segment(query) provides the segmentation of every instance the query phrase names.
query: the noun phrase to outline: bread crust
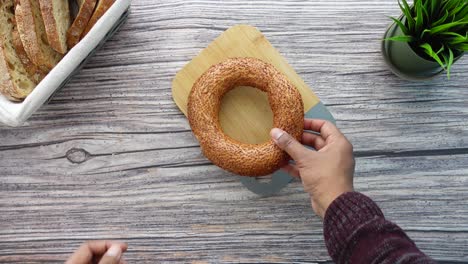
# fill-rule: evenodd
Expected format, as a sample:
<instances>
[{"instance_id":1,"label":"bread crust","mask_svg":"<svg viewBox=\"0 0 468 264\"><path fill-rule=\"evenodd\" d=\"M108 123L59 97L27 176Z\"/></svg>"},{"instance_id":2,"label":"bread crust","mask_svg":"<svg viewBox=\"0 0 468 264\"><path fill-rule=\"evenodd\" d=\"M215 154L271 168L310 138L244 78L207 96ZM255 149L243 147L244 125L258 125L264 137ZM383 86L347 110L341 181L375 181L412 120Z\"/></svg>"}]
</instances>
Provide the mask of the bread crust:
<instances>
[{"instance_id":1,"label":"bread crust","mask_svg":"<svg viewBox=\"0 0 468 264\"><path fill-rule=\"evenodd\" d=\"M82 38L84 38L96 23L105 13L112 5L115 1L116 0L99 0L99 1L94 12L87 25L81 37Z\"/></svg>"},{"instance_id":2,"label":"bread crust","mask_svg":"<svg viewBox=\"0 0 468 264\"><path fill-rule=\"evenodd\" d=\"M69 49L73 48L79 41L81 36L87 25L94 11L96 4L96 0L84 0L77 15L77 16L67 32L67 44Z\"/></svg>"},{"instance_id":3,"label":"bread crust","mask_svg":"<svg viewBox=\"0 0 468 264\"><path fill-rule=\"evenodd\" d=\"M19 34L25 50L30 60L42 70L46 72L50 71L60 60L62 56L50 47L48 43L44 43L44 38L41 34L45 34L45 27L42 20L39 8L38 0L18 0L19 3L16 5L15 14ZM35 17L36 13L39 17Z\"/></svg>"},{"instance_id":4,"label":"bread crust","mask_svg":"<svg viewBox=\"0 0 468 264\"><path fill-rule=\"evenodd\" d=\"M58 21L54 14L54 0L39 0L40 8L44 22L45 28L47 34L47 38L50 45L54 50L62 54L66 53L68 49L66 41L66 37L65 35L61 37L60 34L59 25L60 21ZM69 24L67 26L67 31L70 25L69 12L68 1L64 0L62 4L65 6L65 12L68 16L68 20L63 23Z\"/></svg>"},{"instance_id":5,"label":"bread crust","mask_svg":"<svg viewBox=\"0 0 468 264\"><path fill-rule=\"evenodd\" d=\"M270 140L262 144L249 144L236 141L223 133L218 117L222 98L228 91L238 86L248 86L257 88L267 93L270 105L274 115L273 120L274 126L283 129L300 142L303 130L304 107L300 93L288 79L272 65L255 58L233 58L212 66L195 82L190 93L188 103L188 117L190 125L196 137L199 141L204 155L218 166L228 171L245 176L261 176L270 174L287 164L290 157Z\"/></svg>"}]
</instances>

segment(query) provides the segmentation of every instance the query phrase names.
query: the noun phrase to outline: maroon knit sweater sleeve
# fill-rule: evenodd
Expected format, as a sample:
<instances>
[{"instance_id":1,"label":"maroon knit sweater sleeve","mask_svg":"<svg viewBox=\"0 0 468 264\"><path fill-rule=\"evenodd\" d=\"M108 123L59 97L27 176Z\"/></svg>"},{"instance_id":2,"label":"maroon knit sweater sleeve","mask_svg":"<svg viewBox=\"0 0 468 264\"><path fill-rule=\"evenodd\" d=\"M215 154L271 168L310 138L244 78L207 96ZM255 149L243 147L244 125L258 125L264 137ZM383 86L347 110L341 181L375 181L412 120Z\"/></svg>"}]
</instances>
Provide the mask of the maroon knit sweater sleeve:
<instances>
[{"instance_id":1,"label":"maroon knit sweater sleeve","mask_svg":"<svg viewBox=\"0 0 468 264\"><path fill-rule=\"evenodd\" d=\"M386 220L381 210L371 199L364 195L356 192L349 192L342 195L335 199L329 207L326 212L324 220L324 233L326 245L330 255L337 264L346 263L399 263L403 264L408 263L437 263L420 251L412 240L405 234L403 230L396 225Z\"/></svg>"}]
</instances>

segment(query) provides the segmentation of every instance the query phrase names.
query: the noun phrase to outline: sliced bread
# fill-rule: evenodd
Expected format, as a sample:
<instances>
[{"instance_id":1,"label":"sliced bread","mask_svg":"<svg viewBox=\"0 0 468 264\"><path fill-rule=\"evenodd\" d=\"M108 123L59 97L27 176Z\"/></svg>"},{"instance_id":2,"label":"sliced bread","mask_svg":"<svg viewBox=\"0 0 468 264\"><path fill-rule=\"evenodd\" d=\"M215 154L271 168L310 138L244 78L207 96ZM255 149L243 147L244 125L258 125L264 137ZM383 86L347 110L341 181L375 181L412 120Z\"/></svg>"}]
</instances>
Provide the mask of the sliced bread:
<instances>
[{"instance_id":1,"label":"sliced bread","mask_svg":"<svg viewBox=\"0 0 468 264\"><path fill-rule=\"evenodd\" d=\"M62 57L62 55L51 48L51 47L47 41L47 36L43 19L42 17L38 0L17 0L17 3L15 11L15 15L19 33L25 50L30 60L42 70L48 72L59 62Z\"/></svg>"},{"instance_id":2,"label":"sliced bread","mask_svg":"<svg viewBox=\"0 0 468 264\"><path fill-rule=\"evenodd\" d=\"M47 72L43 72L40 68L33 63L32 63L27 54L25 50L16 27L13 29L12 36L12 42L18 57L22 63L24 67L31 79L38 83L46 76Z\"/></svg>"},{"instance_id":3,"label":"sliced bread","mask_svg":"<svg viewBox=\"0 0 468 264\"><path fill-rule=\"evenodd\" d=\"M16 52L13 42L13 36L12 32L16 29L14 11L14 0L1 0L0 3L0 92L9 99L13 101L20 101L30 94L37 84L30 76L21 61L21 60Z\"/></svg>"},{"instance_id":4,"label":"sliced bread","mask_svg":"<svg viewBox=\"0 0 468 264\"><path fill-rule=\"evenodd\" d=\"M112 5L115 1L116 0L99 0L94 12L85 29L81 37L82 38L86 36L87 34L95 24L105 13Z\"/></svg>"},{"instance_id":5,"label":"sliced bread","mask_svg":"<svg viewBox=\"0 0 468 264\"><path fill-rule=\"evenodd\" d=\"M82 0L79 11L76 18L68 30L67 35L67 44L69 49L73 48L79 41L81 36L87 25L92 15L96 5L96 0Z\"/></svg>"},{"instance_id":6,"label":"sliced bread","mask_svg":"<svg viewBox=\"0 0 468 264\"><path fill-rule=\"evenodd\" d=\"M70 15L69 2L66 0L39 0L40 9L44 23L48 41L51 47L56 51L64 55L67 51L66 34L70 26Z\"/></svg>"}]
</instances>

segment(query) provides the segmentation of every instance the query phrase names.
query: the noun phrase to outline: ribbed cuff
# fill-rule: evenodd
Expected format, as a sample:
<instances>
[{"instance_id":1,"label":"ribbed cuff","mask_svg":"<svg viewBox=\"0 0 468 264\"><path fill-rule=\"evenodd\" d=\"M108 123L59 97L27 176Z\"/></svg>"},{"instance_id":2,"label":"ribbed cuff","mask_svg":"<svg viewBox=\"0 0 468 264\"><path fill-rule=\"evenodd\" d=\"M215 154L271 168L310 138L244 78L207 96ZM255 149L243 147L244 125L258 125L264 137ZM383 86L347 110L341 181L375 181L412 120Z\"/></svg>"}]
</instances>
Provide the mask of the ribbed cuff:
<instances>
[{"instance_id":1,"label":"ribbed cuff","mask_svg":"<svg viewBox=\"0 0 468 264\"><path fill-rule=\"evenodd\" d=\"M353 233L363 225L378 218L385 218L379 207L368 197L358 192L348 192L335 199L328 208L325 214L324 221L324 235L327 248L330 255L334 261L341 257L342 252L345 252L347 246L348 246Z\"/></svg>"}]
</instances>

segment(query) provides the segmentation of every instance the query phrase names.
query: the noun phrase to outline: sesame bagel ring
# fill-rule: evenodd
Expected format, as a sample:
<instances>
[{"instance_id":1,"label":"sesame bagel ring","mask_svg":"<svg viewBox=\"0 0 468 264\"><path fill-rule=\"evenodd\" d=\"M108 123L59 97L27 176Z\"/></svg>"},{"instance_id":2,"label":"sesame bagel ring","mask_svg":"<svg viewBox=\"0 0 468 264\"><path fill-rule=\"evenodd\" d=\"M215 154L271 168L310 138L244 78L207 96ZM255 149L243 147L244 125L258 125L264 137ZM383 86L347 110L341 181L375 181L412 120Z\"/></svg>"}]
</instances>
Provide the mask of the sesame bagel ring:
<instances>
[{"instance_id":1,"label":"sesame bagel ring","mask_svg":"<svg viewBox=\"0 0 468 264\"><path fill-rule=\"evenodd\" d=\"M188 103L188 117L190 125L196 137L199 141L204 155L216 165L228 171L245 176L261 176L270 174L287 164L290 157L270 140L261 144L250 144L239 142L226 135L222 130L219 119L219 112L223 96L232 89L239 86L248 86L257 88L267 93L270 106L273 113L273 125L284 130L300 141L303 131L304 108L300 93L288 79L272 65L255 58L232 58L212 66L195 82L190 93Z\"/></svg>"}]
</instances>

